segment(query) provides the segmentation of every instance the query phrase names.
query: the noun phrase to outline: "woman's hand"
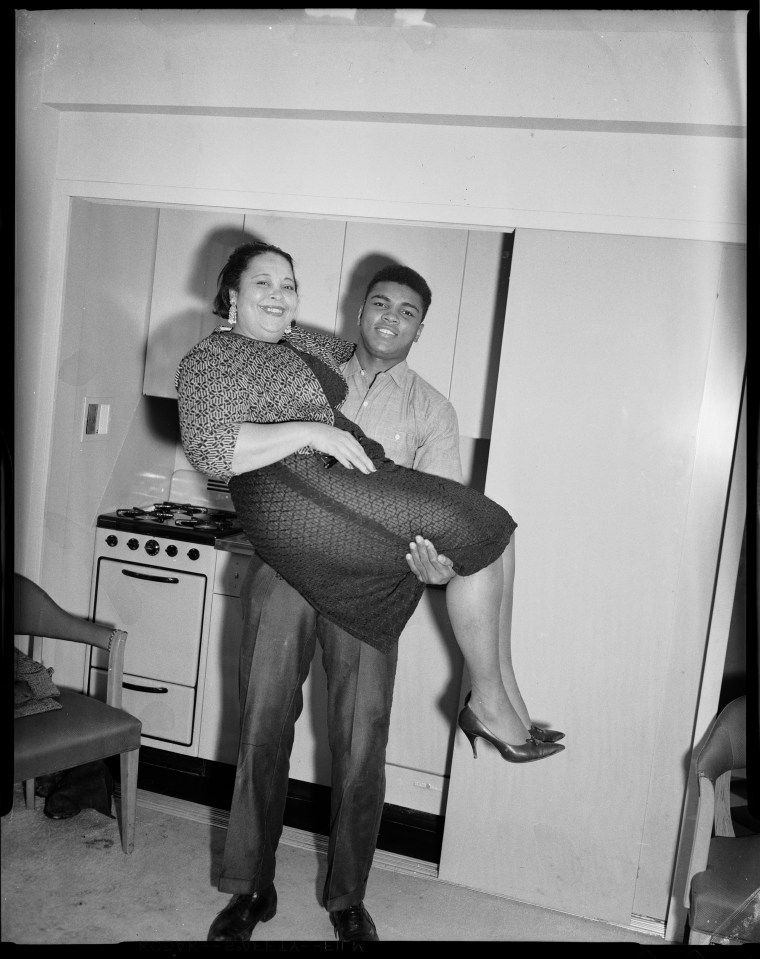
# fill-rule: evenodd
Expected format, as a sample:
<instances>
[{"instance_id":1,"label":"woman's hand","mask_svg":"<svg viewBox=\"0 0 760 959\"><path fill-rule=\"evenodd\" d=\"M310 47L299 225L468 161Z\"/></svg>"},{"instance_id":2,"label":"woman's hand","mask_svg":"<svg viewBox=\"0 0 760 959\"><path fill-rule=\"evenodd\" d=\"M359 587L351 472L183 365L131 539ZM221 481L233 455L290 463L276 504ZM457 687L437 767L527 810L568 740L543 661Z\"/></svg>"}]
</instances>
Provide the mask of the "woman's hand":
<instances>
[{"instance_id":1,"label":"woman's hand","mask_svg":"<svg viewBox=\"0 0 760 959\"><path fill-rule=\"evenodd\" d=\"M326 424L316 423L310 423L312 428L309 443L313 448L334 458L348 469L356 468L366 474L375 472L375 467L357 439L346 431Z\"/></svg>"}]
</instances>

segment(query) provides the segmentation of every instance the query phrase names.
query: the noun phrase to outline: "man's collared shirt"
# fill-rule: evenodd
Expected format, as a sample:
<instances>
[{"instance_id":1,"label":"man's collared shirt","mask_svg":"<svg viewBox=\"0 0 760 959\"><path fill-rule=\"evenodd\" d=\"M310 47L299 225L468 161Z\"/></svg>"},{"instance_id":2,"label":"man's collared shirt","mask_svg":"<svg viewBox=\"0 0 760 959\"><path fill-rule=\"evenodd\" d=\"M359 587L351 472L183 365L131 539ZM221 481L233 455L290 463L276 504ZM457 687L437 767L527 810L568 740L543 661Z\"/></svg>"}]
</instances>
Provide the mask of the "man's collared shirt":
<instances>
[{"instance_id":1,"label":"man's collared shirt","mask_svg":"<svg viewBox=\"0 0 760 959\"><path fill-rule=\"evenodd\" d=\"M400 465L462 482L458 425L454 407L443 395L409 367L405 360L375 377L363 371L355 354L341 369L348 386L348 395L341 409L342 413L361 427L368 436L383 444L387 457Z\"/></svg>"}]
</instances>

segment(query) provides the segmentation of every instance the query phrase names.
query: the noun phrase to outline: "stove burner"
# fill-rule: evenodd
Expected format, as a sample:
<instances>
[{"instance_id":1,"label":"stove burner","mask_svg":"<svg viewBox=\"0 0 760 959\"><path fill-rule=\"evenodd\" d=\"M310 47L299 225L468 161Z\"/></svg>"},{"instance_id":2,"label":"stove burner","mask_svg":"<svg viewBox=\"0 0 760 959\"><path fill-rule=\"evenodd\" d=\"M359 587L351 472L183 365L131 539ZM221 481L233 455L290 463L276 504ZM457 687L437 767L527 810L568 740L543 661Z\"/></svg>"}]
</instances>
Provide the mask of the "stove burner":
<instances>
[{"instance_id":1,"label":"stove burner","mask_svg":"<svg viewBox=\"0 0 760 959\"><path fill-rule=\"evenodd\" d=\"M223 531L230 528L233 524L232 520L223 514L217 514L213 516L199 518L193 517L187 520L181 519L175 519L174 525L185 528L192 528L200 530Z\"/></svg>"}]
</instances>

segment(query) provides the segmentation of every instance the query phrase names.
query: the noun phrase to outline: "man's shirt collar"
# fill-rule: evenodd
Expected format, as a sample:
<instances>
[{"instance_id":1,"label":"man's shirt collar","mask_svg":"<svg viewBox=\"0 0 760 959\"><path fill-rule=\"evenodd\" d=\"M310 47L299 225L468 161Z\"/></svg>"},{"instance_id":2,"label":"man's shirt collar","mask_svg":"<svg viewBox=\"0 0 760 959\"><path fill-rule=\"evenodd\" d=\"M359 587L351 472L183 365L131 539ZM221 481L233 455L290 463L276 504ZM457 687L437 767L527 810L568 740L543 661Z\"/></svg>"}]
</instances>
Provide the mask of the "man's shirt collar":
<instances>
[{"instance_id":1,"label":"man's shirt collar","mask_svg":"<svg viewBox=\"0 0 760 959\"><path fill-rule=\"evenodd\" d=\"M402 386L407 374L409 368L406 360L404 359L386 371L398 386ZM354 375L358 376L362 376L362 368L355 352L345 365L343 371L343 375L347 378Z\"/></svg>"}]
</instances>

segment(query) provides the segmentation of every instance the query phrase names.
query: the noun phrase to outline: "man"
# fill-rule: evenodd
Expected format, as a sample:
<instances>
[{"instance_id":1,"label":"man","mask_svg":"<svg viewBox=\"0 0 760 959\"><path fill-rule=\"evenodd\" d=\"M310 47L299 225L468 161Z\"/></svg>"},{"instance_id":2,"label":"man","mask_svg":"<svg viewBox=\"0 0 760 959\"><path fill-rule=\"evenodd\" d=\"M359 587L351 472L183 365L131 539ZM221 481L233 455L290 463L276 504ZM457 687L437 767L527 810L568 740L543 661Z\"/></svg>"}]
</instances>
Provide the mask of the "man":
<instances>
[{"instance_id":1,"label":"man","mask_svg":"<svg viewBox=\"0 0 760 959\"><path fill-rule=\"evenodd\" d=\"M254 556L242 588L243 620L240 669L241 743L219 889L235 895L213 921L207 938L212 941L248 941L257 923L272 918L276 912L275 855L282 828L295 723L303 705L302 690L319 639L328 681L328 739L332 754L331 787L331 825L323 900L339 941L377 940L378 936L363 901L377 841L385 793L385 758L398 649L384 654L327 621L267 565ZM359 316L359 339L354 356L342 368L350 392L341 410L384 446L386 455L399 464L461 481L458 426L453 406L442 395L406 365L406 356L420 335L432 295L423 277L407 267L389 266L372 277ZM442 586L454 576L451 561L437 554L432 543L418 536L410 546L406 561L421 581Z\"/></svg>"}]
</instances>

